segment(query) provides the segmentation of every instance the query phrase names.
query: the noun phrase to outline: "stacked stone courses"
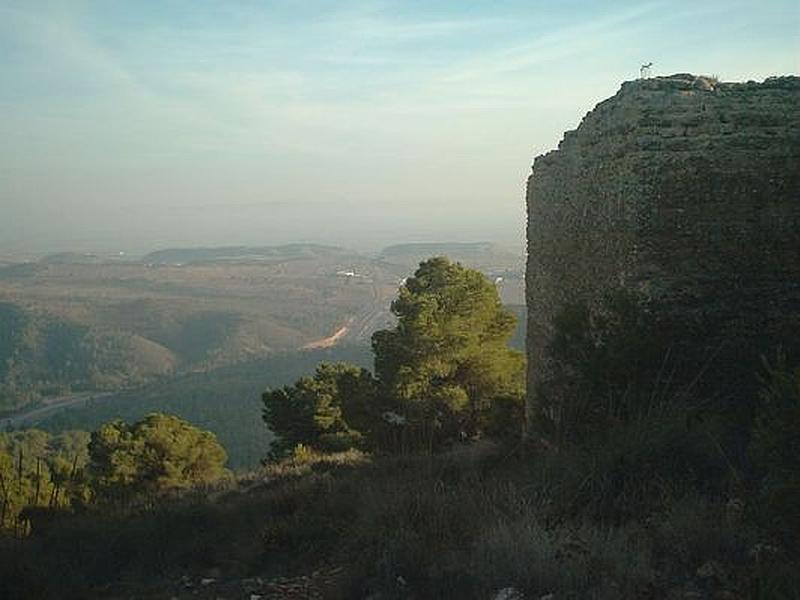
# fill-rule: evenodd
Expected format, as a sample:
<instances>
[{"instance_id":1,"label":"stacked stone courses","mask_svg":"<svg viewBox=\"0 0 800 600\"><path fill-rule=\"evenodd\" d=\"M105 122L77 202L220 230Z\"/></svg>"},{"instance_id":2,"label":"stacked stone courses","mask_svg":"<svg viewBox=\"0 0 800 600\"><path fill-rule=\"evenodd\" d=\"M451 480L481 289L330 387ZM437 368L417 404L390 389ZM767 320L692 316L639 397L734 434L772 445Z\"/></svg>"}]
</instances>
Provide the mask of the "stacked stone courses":
<instances>
[{"instance_id":1,"label":"stacked stone courses","mask_svg":"<svg viewBox=\"0 0 800 600\"><path fill-rule=\"evenodd\" d=\"M552 333L552 318L566 303L580 301L594 302L611 290L621 288L641 293L653 310L667 318L715 323L708 344L747 343L747 338L800 329L800 77L773 77L762 82L722 83L711 78L680 74L624 83L616 95L598 104L574 131L567 132L556 150L536 158L528 184L527 199L528 409L534 410L536 385L548 372L546 348Z\"/></svg>"}]
</instances>

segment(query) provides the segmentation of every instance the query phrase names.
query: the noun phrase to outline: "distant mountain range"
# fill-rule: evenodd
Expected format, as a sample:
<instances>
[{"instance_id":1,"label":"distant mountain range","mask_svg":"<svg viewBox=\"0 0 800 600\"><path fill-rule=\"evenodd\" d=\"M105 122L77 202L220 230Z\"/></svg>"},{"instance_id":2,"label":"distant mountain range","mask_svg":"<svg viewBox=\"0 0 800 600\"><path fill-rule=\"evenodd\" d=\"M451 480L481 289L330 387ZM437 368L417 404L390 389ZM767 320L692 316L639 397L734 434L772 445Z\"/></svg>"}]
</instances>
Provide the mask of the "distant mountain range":
<instances>
[{"instance_id":1,"label":"distant mountain range","mask_svg":"<svg viewBox=\"0 0 800 600\"><path fill-rule=\"evenodd\" d=\"M472 255L479 256L488 253L492 253L496 250L496 246L492 243L488 242L471 242L467 243L457 242L422 242L420 243L407 243L388 246L382 250L381 256L386 257L413 254L424 254L428 256L444 255L448 256L453 255Z\"/></svg>"},{"instance_id":2,"label":"distant mountain range","mask_svg":"<svg viewBox=\"0 0 800 600\"><path fill-rule=\"evenodd\" d=\"M250 262L348 256L369 256L340 246L300 242L270 246L246 246L176 247L153 251L137 259L131 256L82 253L67 251L46 255L34 263L0 264L0 274L10 276L27 273L36 269L35 265L99 264L125 262L134 262L153 265L183 265L196 263L229 261ZM412 242L386 246L377 255L377 259L398 264L413 264L434 256L445 256L461 262L479 264L520 262L520 256L492 242Z\"/></svg>"},{"instance_id":3,"label":"distant mountain range","mask_svg":"<svg viewBox=\"0 0 800 600\"><path fill-rule=\"evenodd\" d=\"M144 256L141 260L146 263L153 264L186 264L204 262L256 260L298 258L307 258L344 254L348 252L340 247L310 243L294 243L285 245L256 247L250 246L208 247L196 248L173 248L155 251Z\"/></svg>"},{"instance_id":4,"label":"distant mountain range","mask_svg":"<svg viewBox=\"0 0 800 600\"><path fill-rule=\"evenodd\" d=\"M378 257L382 260L390 263L414 266L420 262L434 256L445 256L455 261L461 262L470 267L490 272L502 271L507 269L522 268L522 257L491 242L438 242L434 243L407 243L389 246L383 249Z\"/></svg>"}]
</instances>

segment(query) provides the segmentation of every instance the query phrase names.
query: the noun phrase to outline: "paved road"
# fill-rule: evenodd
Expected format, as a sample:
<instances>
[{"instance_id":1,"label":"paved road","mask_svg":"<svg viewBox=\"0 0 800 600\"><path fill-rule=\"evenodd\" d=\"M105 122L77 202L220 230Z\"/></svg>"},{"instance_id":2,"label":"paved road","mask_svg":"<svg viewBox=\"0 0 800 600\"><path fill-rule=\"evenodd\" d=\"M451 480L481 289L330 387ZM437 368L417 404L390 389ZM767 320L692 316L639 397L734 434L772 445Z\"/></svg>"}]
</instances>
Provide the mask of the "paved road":
<instances>
[{"instance_id":1,"label":"paved road","mask_svg":"<svg viewBox=\"0 0 800 600\"><path fill-rule=\"evenodd\" d=\"M348 337L360 341L370 341L372 334L377 330L391 327L394 321L394 319L387 306L376 306L363 313L357 317Z\"/></svg>"},{"instance_id":2,"label":"paved road","mask_svg":"<svg viewBox=\"0 0 800 600\"><path fill-rule=\"evenodd\" d=\"M362 342L369 342L373 333L378 330L388 328L394 326L395 320L390 311L390 305L395 296L394 291L387 295L385 289L377 285L373 285L373 302L362 310L353 318L353 322L346 337L347 339Z\"/></svg>"},{"instance_id":3,"label":"paved road","mask_svg":"<svg viewBox=\"0 0 800 600\"><path fill-rule=\"evenodd\" d=\"M69 396L64 396L48 401L47 405L39 407L16 414L6 418L0 419L0 430L4 430L10 426L12 428L17 428L23 425L33 425L41 421L45 418L68 407L84 405L90 401L95 401L105 399L116 394L116 392L103 392L105 393L83 394L77 394Z\"/></svg>"},{"instance_id":4,"label":"paved road","mask_svg":"<svg viewBox=\"0 0 800 600\"><path fill-rule=\"evenodd\" d=\"M331 347L345 340L362 342L370 340L374 331L393 326L394 318L389 309L392 297L388 297L380 290L379 286L374 286L374 299L371 305L366 307L356 315L350 318L346 324L329 337L309 343L305 348ZM84 393L50 399L45 406L41 406L4 418L0 418L0 432L8 427L17 428L24 425L32 426L55 413L70 407L83 405L91 401L96 401L106 399L115 395L120 392L105 392L90 394Z\"/></svg>"}]
</instances>

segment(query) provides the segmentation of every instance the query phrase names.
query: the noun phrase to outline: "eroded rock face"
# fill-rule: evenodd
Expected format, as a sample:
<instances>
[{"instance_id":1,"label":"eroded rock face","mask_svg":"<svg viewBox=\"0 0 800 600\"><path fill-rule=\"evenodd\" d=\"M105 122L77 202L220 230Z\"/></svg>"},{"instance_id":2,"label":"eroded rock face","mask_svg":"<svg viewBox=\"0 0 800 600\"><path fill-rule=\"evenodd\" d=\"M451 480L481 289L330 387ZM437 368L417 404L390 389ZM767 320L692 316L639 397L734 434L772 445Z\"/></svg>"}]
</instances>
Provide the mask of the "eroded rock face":
<instances>
[{"instance_id":1,"label":"eroded rock face","mask_svg":"<svg viewBox=\"0 0 800 600\"><path fill-rule=\"evenodd\" d=\"M737 343L746 343L749 336L800 330L800 77L771 78L761 83L721 83L712 79L683 74L624 83L619 92L587 114L577 129L566 133L558 149L536 158L528 184L528 262L527 266L528 340L528 408L534 409L536 384L548 371L545 349L552 332L552 318L566 302L596 299L608 290L620 287L642 292L659 312L677 318L714 322L709 344L735 338Z\"/></svg>"}]
</instances>

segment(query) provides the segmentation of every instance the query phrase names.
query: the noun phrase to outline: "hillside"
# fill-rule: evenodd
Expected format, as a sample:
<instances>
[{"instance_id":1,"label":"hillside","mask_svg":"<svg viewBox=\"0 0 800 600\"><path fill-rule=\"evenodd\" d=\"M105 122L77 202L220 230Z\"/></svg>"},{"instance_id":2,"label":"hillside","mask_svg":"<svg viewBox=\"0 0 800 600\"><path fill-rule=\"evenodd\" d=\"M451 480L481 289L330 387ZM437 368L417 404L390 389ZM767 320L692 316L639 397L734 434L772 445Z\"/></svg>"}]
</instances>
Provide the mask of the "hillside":
<instances>
[{"instance_id":1,"label":"hillside","mask_svg":"<svg viewBox=\"0 0 800 600\"><path fill-rule=\"evenodd\" d=\"M43 396L60 395L82 389L104 390L139 384L149 379L170 374L175 370L177 362L175 355L163 346L137 335L125 334L115 331L101 331L60 317L26 309L10 303L0 303L0 411L14 410Z\"/></svg>"},{"instance_id":2,"label":"hillside","mask_svg":"<svg viewBox=\"0 0 800 600\"><path fill-rule=\"evenodd\" d=\"M113 390L137 385L163 375L208 370L311 346L347 327L341 342L361 343L386 322L388 307L404 269L375 263L371 259L327 246L296 244L278 247L177 250L154 254L151 262L100 259L72 253L49 256L36 263L21 263L0 267L0 291L3 363L0 372L4 409L26 405L41 396L58 395L78 390ZM358 278L341 275L356 270Z\"/></svg>"},{"instance_id":3,"label":"hillside","mask_svg":"<svg viewBox=\"0 0 800 600\"><path fill-rule=\"evenodd\" d=\"M235 470L256 468L267 455L272 435L261 419L262 408L261 393L268 388L276 389L312 372L320 362L346 361L366 367L371 367L371 358L366 347L354 346L343 346L322 350L278 353L270 357L237 365L220 368L207 373L192 373L153 383L134 390L123 392L64 410L40 420L27 421L23 425L55 433L73 430L93 431L104 423L120 418L131 423L153 412L164 412L178 416L202 428L214 432L229 455L228 467Z\"/></svg>"},{"instance_id":4,"label":"hillside","mask_svg":"<svg viewBox=\"0 0 800 600\"><path fill-rule=\"evenodd\" d=\"M653 493L641 518L621 518L633 505L606 475L619 457L619 448L589 449L581 455L535 455L522 460L494 444L482 444L432 456L381 458L354 452L296 459L252 473L199 494L192 494L140 513L82 513L33 524L36 535L14 548L0 545L0 591L9 597L130 598L164 599L407 598L594 598L605 600L628 598L703 599L792 598L791 557L771 555L772 548L759 542L761 533L723 500L691 495L671 505L661 505L655 487L633 477L626 491Z\"/></svg>"},{"instance_id":5,"label":"hillside","mask_svg":"<svg viewBox=\"0 0 800 600\"><path fill-rule=\"evenodd\" d=\"M387 327L393 322L388 308L401 280L412 272L418 258L426 252L453 250L467 262L479 262L487 275L495 280L505 304L523 304L521 261L487 244L405 245L387 249L386 258L374 258L319 244L291 244L280 246L169 249L152 253L140 260L63 252L32 262L0 266L0 302L6 307L4 349L6 358L16 355L13 382L6 363L0 373L0 386L6 392L5 409L23 406L42 396L62 395L74 391L116 390L140 384L165 375L205 371L299 349L336 344L366 344L375 330ZM11 314L26 314L33 324L25 334L23 321ZM60 327L62 339L56 341L55 327Z\"/></svg>"}]
</instances>

